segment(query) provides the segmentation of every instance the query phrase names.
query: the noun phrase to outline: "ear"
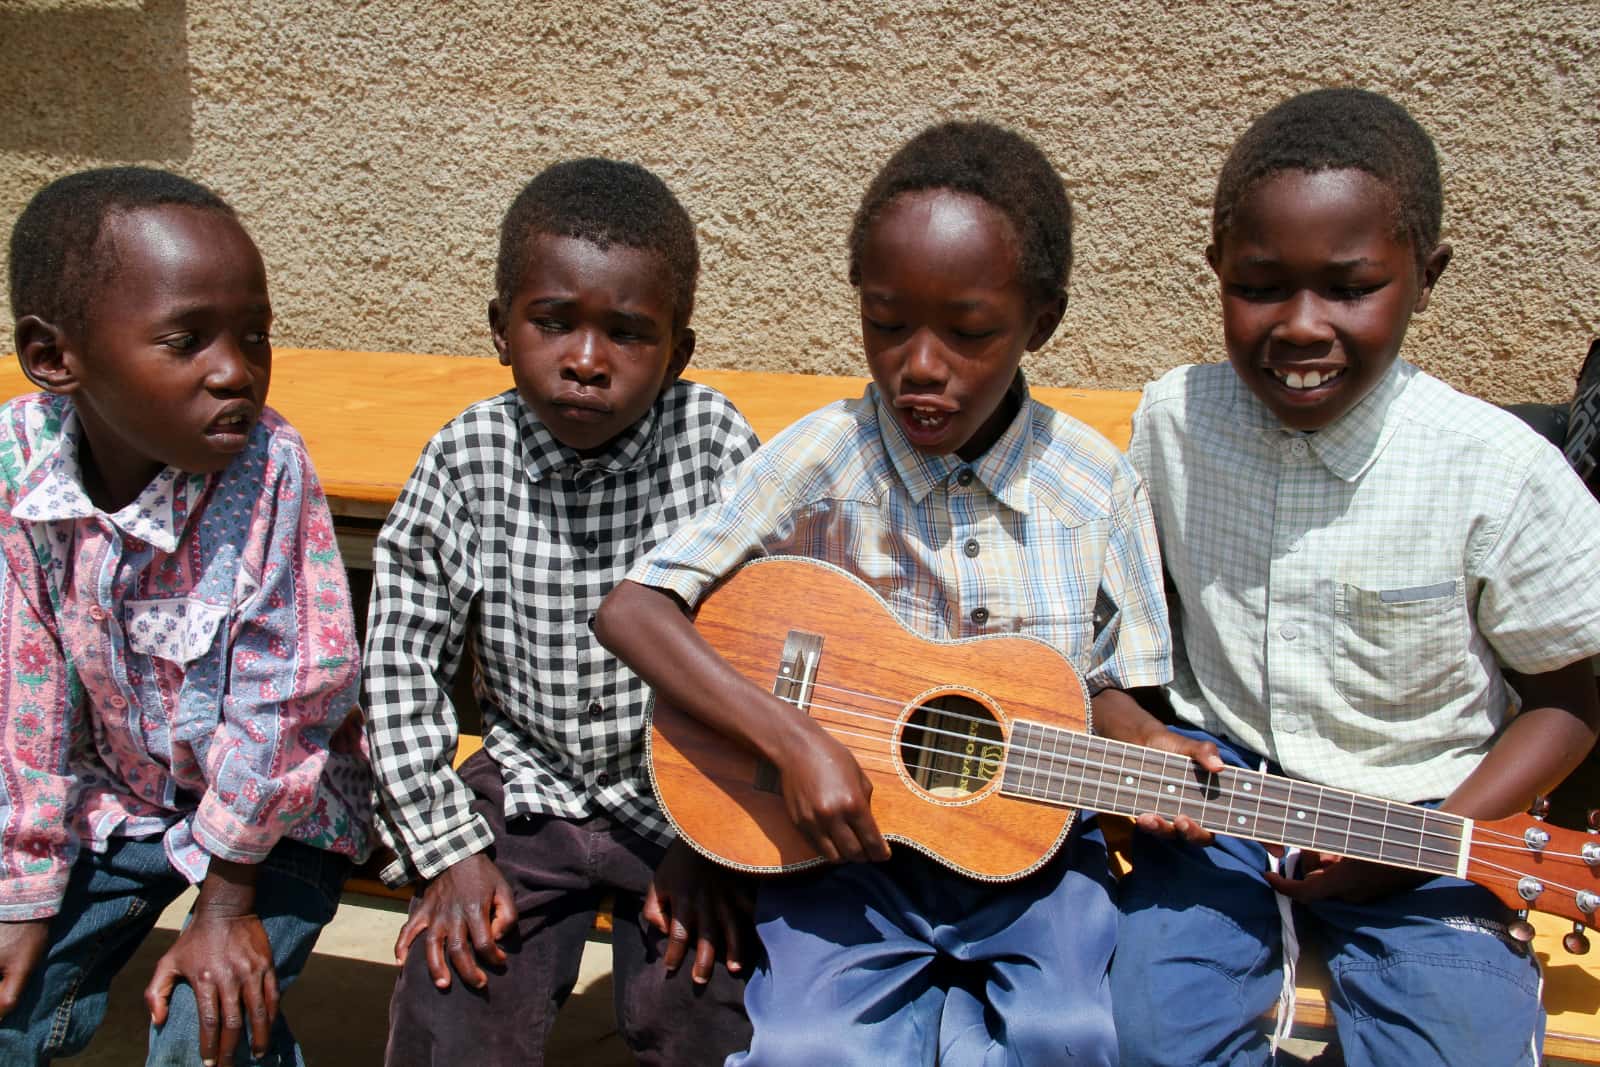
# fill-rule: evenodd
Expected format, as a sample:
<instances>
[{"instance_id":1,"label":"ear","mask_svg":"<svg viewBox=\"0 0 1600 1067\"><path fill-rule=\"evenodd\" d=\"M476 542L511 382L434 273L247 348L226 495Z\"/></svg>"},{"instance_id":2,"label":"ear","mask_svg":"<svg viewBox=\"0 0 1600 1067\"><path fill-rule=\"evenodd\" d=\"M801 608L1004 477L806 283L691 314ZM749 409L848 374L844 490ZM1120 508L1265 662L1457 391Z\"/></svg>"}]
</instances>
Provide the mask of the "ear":
<instances>
[{"instance_id":1,"label":"ear","mask_svg":"<svg viewBox=\"0 0 1600 1067\"><path fill-rule=\"evenodd\" d=\"M68 357L66 333L63 329L35 315L26 315L17 320L14 335L18 359L24 374L33 384L48 392L65 395L75 392L79 384L76 374L75 360Z\"/></svg>"},{"instance_id":2,"label":"ear","mask_svg":"<svg viewBox=\"0 0 1600 1067\"><path fill-rule=\"evenodd\" d=\"M1421 285L1414 307L1415 312L1425 311L1431 297L1432 290L1450 262L1453 251L1449 244L1440 243L1427 258L1422 267Z\"/></svg>"},{"instance_id":3,"label":"ear","mask_svg":"<svg viewBox=\"0 0 1600 1067\"><path fill-rule=\"evenodd\" d=\"M491 300L488 305L487 314L494 346L498 355L498 361L503 366L509 366L510 361L509 348L505 332L506 324L498 297Z\"/></svg>"},{"instance_id":4,"label":"ear","mask_svg":"<svg viewBox=\"0 0 1600 1067\"><path fill-rule=\"evenodd\" d=\"M1215 274L1219 273L1220 259L1221 252L1217 244L1214 242L1207 245L1205 252L1205 258L1211 270Z\"/></svg>"},{"instance_id":5,"label":"ear","mask_svg":"<svg viewBox=\"0 0 1600 1067\"><path fill-rule=\"evenodd\" d=\"M696 335L691 328L685 327L678 331L674 340L666 375L663 381L663 388L675 382L690 363L696 345Z\"/></svg>"},{"instance_id":6,"label":"ear","mask_svg":"<svg viewBox=\"0 0 1600 1067\"><path fill-rule=\"evenodd\" d=\"M1037 308L1032 331L1025 347L1026 351L1035 351L1044 345L1054 333L1063 318L1067 305L1067 295L1059 290L1054 296L1042 302Z\"/></svg>"}]
</instances>

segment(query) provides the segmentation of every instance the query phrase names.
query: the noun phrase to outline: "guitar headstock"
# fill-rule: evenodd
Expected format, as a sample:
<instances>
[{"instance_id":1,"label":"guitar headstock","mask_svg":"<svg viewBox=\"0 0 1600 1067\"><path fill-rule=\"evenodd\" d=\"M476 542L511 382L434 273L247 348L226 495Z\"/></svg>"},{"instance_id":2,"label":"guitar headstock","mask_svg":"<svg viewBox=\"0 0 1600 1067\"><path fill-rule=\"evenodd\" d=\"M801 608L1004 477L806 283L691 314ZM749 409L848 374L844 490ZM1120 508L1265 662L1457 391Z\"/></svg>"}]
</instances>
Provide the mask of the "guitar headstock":
<instances>
[{"instance_id":1,"label":"guitar headstock","mask_svg":"<svg viewBox=\"0 0 1600 1067\"><path fill-rule=\"evenodd\" d=\"M1590 926L1600 919L1600 835L1553 826L1532 815L1517 815L1505 819L1473 822L1466 877L1489 890L1510 908L1544 912ZM1569 951L1586 952L1588 944L1579 936L1570 935L1564 942Z\"/></svg>"}]
</instances>

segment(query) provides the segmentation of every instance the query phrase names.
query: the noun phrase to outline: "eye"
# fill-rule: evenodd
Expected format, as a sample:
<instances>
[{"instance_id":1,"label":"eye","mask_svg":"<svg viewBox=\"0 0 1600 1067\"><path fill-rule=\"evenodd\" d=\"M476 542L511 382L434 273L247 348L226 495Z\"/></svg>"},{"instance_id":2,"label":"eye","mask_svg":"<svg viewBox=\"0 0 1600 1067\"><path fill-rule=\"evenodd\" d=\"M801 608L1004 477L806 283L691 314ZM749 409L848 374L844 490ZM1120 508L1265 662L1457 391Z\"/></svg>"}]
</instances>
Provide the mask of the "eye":
<instances>
[{"instance_id":1,"label":"eye","mask_svg":"<svg viewBox=\"0 0 1600 1067\"><path fill-rule=\"evenodd\" d=\"M1227 284L1227 290L1229 294L1250 302L1266 302L1277 298L1283 291L1276 285L1252 285L1236 282Z\"/></svg>"},{"instance_id":2,"label":"eye","mask_svg":"<svg viewBox=\"0 0 1600 1067\"><path fill-rule=\"evenodd\" d=\"M245 334L244 339L245 343L254 346L266 345L270 343L270 333L266 330L255 330Z\"/></svg>"},{"instance_id":3,"label":"eye","mask_svg":"<svg viewBox=\"0 0 1600 1067\"><path fill-rule=\"evenodd\" d=\"M191 333L182 333L161 338L158 343L181 354L188 354L194 352L199 346L199 338L197 334Z\"/></svg>"},{"instance_id":4,"label":"eye","mask_svg":"<svg viewBox=\"0 0 1600 1067\"><path fill-rule=\"evenodd\" d=\"M980 341L994 336L998 331L991 329L957 329L952 331L953 335L959 339L971 341Z\"/></svg>"},{"instance_id":5,"label":"eye","mask_svg":"<svg viewBox=\"0 0 1600 1067\"><path fill-rule=\"evenodd\" d=\"M541 332L554 334L563 333L568 330L568 325L564 320L550 317L536 317L531 320L533 326Z\"/></svg>"},{"instance_id":6,"label":"eye","mask_svg":"<svg viewBox=\"0 0 1600 1067\"><path fill-rule=\"evenodd\" d=\"M877 320L870 318L864 318L868 329L876 333L891 334L901 331L904 327L903 323Z\"/></svg>"},{"instance_id":7,"label":"eye","mask_svg":"<svg viewBox=\"0 0 1600 1067\"><path fill-rule=\"evenodd\" d=\"M1331 293L1334 299L1343 302L1358 302L1383 288L1382 284L1374 284L1370 285L1346 286L1337 286L1332 288Z\"/></svg>"}]
</instances>

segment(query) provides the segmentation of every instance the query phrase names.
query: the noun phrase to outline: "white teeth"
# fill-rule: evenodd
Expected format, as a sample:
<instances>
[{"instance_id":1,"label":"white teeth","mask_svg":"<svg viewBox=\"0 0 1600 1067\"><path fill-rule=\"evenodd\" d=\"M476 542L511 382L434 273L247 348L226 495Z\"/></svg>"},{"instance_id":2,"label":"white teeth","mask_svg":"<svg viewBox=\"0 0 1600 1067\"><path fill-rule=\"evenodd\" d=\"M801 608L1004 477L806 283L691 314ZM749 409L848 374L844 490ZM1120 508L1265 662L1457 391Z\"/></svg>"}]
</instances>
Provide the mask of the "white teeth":
<instances>
[{"instance_id":1,"label":"white teeth","mask_svg":"<svg viewBox=\"0 0 1600 1067\"><path fill-rule=\"evenodd\" d=\"M1292 389L1312 389L1331 381L1343 374L1342 368L1324 374L1315 370L1308 371L1303 374L1295 371L1282 372L1274 371L1279 380Z\"/></svg>"}]
</instances>

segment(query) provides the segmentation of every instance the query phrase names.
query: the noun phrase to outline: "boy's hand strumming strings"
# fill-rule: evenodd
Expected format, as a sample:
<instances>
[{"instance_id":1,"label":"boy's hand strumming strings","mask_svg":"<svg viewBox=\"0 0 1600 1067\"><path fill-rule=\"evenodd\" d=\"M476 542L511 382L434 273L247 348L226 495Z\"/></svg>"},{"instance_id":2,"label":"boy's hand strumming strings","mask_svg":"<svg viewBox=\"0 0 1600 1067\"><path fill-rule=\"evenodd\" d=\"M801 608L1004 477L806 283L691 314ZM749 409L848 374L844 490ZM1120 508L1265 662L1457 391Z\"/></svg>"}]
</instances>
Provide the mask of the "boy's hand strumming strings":
<instances>
[{"instance_id":1,"label":"boy's hand strumming strings","mask_svg":"<svg viewBox=\"0 0 1600 1067\"><path fill-rule=\"evenodd\" d=\"M668 972L677 970L693 946L691 976L696 985L709 983L720 951L731 974L743 969L743 948L750 930L752 902L747 888L733 875L697 854L680 840L671 844L652 877L642 909L643 918L669 939L662 961Z\"/></svg>"},{"instance_id":2,"label":"boy's hand strumming strings","mask_svg":"<svg viewBox=\"0 0 1600 1067\"><path fill-rule=\"evenodd\" d=\"M43 956L48 944L49 920L30 920L17 922L0 922L0 1020L4 1019L16 1006L33 970Z\"/></svg>"},{"instance_id":3,"label":"boy's hand strumming strings","mask_svg":"<svg viewBox=\"0 0 1600 1067\"><path fill-rule=\"evenodd\" d=\"M397 963L403 964L415 938L425 936L426 964L435 985L442 990L451 986L451 965L469 986L479 990L486 986L489 978L478 962L501 967L507 958L498 943L514 926L517 913L511 888L488 854L478 853L454 864L425 887L419 906L412 911L397 937L395 952Z\"/></svg>"},{"instance_id":4,"label":"boy's hand strumming strings","mask_svg":"<svg viewBox=\"0 0 1600 1067\"><path fill-rule=\"evenodd\" d=\"M228 862L214 857L189 921L172 947L159 959L144 995L154 1026L165 1025L172 991L181 979L191 986L196 1000L200 1054L205 1064L231 1063L248 1019L252 1055L259 1060L266 1055L279 1001L270 943L254 907L257 868L253 865Z\"/></svg>"},{"instance_id":5,"label":"boy's hand strumming strings","mask_svg":"<svg viewBox=\"0 0 1600 1067\"><path fill-rule=\"evenodd\" d=\"M870 811L871 783L846 747L809 720L793 718L804 734L786 747L785 758L778 760L788 815L829 863L887 861L891 853Z\"/></svg>"}]
</instances>

